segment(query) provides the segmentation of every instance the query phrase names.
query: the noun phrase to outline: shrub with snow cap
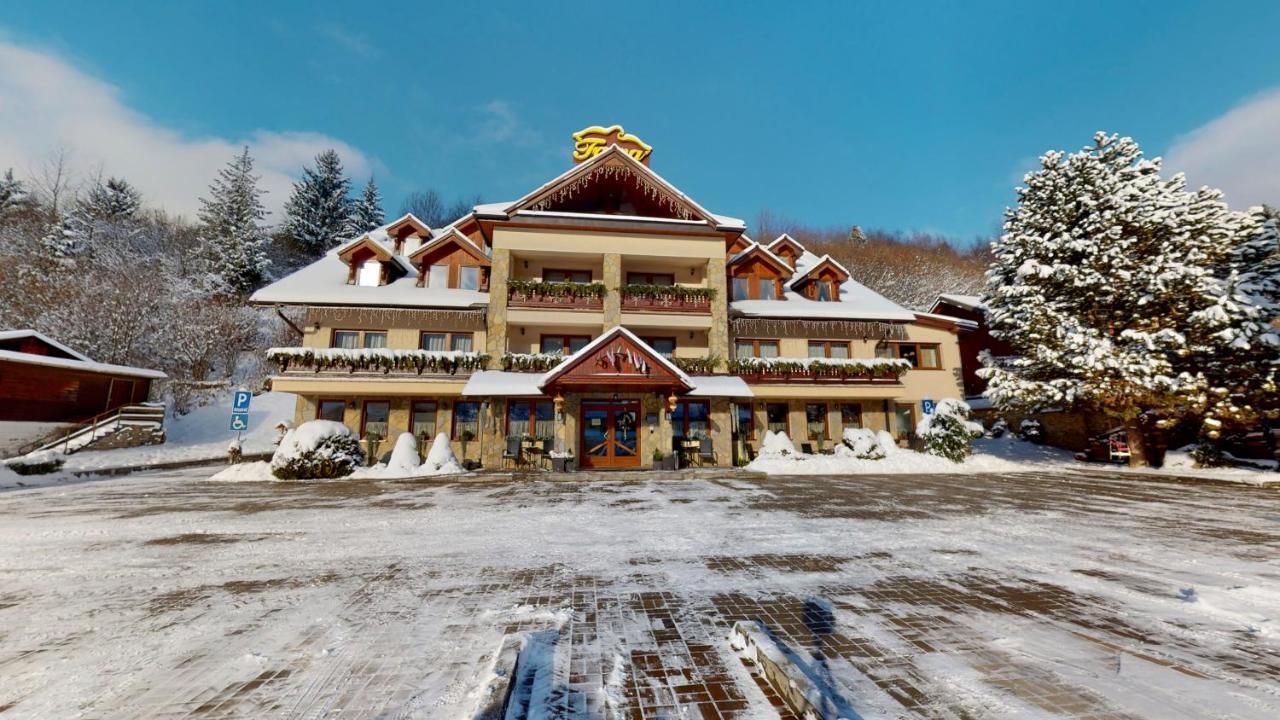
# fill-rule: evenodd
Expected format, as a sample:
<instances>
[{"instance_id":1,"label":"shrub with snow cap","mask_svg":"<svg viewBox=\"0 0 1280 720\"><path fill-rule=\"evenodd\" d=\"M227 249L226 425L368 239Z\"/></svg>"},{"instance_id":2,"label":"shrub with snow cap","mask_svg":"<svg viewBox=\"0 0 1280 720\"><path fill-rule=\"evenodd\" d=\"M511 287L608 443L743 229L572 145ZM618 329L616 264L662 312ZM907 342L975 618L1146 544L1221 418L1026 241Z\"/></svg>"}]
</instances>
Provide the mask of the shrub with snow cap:
<instances>
[{"instance_id":1,"label":"shrub with snow cap","mask_svg":"<svg viewBox=\"0 0 1280 720\"><path fill-rule=\"evenodd\" d=\"M287 431L271 461L271 469L274 476L280 479L326 479L346 476L363 463L364 457L357 435L342 423L323 420L313 420Z\"/></svg>"},{"instance_id":2,"label":"shrub with snow cap","mask_svg":"<svg viewBox=\"0 0 1280 720\"><path fill-rule=\"evenodd\" d=\"M400 434L392 451L387 466L388 470L398 472L409 473L417 469L421 463L417 447L417 440L413 434L406 432Z\"/></svg>"},{"instance_id":3,"label":"shrub with snow cap","mask_svg":"<svg viewBox=\"0 0 1280 720\"><path fill-rule=\"evenodd\" d=\"M798 454L794 444L787 435L786 433L780 432L766 431L761 445L760 456L794 456Z\"/></svg>"},{"instance_id":4,"label":"shrub with snow cap","mask_svg":"<svg viewBox=\"0 0 1280 720\"><path fill-rule=\"evenodd\" d=\"M889 431L881 430L876 433L876 437L882 450L887 457L897 453L902 449L898 447L897 439Z\"/></svg>"},{"instance_id":5,"label":"shrub with snow cap","mask_svg":"<svg viewBox=\"0 0 1280 720\"><path fill-rule=\"evenodd\" d=\"M443 431L436 436L424 462L421 466L425 473L433 475L446 474L460 474L465 472L454 453L449 439Z\"/></svg>"},{"instance_id":6,"label":"shrub with snow cap","mask_svg":"<svg viewBox=\"0 0 1280 720\"><path fill-rule=\"evenodd\" d=\"M846 428L843 432L844 445L851 451L852 456L859 459L880 460L886 457L886 452L882 447L874 431L864 428Z\"/></svg>"},{"instance_id":7,"label":"shrub with snow cap","mask_svg":"<svg viewBox=\"0 0 1280 720\"><path fill-rule=\"evenodd\" d=\"M962 462L969 452L971 440L982 435L983 429L980 424L969 420L970 407L962 401L954 399L944 399L938 403L933 413L926 415L917 425L916 434L924 440L926 453L946 458L957 463Z\"/></svg>"}]
</instances>

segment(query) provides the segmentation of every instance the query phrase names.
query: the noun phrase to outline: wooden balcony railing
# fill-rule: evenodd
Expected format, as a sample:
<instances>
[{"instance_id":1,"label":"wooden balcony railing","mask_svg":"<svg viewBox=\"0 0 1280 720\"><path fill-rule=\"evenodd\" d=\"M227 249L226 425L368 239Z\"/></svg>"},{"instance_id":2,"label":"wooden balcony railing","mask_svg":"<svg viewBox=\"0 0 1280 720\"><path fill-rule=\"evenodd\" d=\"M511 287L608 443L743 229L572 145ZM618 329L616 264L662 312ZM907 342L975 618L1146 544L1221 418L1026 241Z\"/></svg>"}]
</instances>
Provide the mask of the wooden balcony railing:
<instances>
[{"instance_id":1,"label":"wooden balcony railing","mask_svg":"<svg viewBox=\"0 0 1280 720\"><path fill-rule=\"evenodd\" d=\"M508 307L553 308L599 310L603 308L603 300L606 290L602 283L547 282L516 280L508 280Z\"/></svg>"}]
</instances>

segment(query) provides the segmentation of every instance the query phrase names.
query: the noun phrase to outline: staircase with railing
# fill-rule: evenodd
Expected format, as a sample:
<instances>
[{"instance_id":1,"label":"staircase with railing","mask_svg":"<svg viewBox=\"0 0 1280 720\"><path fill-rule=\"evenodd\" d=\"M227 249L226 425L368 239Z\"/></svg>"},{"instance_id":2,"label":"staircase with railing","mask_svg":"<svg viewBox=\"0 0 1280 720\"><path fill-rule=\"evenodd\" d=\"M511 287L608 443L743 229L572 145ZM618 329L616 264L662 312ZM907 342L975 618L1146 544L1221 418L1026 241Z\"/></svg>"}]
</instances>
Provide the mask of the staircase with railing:
<instances>
[{"instance_id":1,"label":"staircase with railing","mask_svg":"<svg viewBox=\"0 0 1280 720\"><path fill-rule=\"evenodd\" d=\"M162 438L166 412L164 404L146 404L127 405L105 412L83 421L70 428L64 428L53 434L39 439L18 449L17 455L48 450L56 450L68 455L123 432L131 431L135 434L146 434Z\"/></svg>"}]
</instances>

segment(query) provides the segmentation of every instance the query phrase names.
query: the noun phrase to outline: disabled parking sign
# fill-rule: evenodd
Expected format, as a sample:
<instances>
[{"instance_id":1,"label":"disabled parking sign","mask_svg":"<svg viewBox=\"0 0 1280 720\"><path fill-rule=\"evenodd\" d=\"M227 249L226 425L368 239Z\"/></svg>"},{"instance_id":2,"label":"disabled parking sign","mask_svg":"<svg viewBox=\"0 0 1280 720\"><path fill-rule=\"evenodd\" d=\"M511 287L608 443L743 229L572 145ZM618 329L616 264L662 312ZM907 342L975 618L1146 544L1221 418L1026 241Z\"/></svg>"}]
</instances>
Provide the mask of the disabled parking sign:
<instances>
[{"instance_id":1,"label":"disabled parking sign","mask_svg":"<svg viewBox=\"0 0 1280 720\"><path fill-rule=\"evenodd\" d=\"M244 431L248 429L248 413L233 413L231 417L230 430L238 432Z\"/></svg>"}]
</instances>

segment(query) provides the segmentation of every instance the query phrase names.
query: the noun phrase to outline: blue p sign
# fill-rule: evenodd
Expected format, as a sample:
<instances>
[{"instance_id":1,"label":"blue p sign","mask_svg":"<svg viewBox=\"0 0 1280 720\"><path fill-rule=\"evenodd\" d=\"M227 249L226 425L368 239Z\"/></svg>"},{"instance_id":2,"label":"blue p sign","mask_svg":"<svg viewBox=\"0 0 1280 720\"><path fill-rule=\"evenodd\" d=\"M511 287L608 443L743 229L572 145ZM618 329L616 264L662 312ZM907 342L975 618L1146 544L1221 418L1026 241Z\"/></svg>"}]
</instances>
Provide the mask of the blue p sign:
<instances>
[{"instance_id":1,"label":"blue p sign","mask_svg":"<svg viewBox=\"0 0 1280 720\"><path fill-rule=\"evenodd\" d=\"M238 390L234 392L232 413L243 413L248 412L251 403L252 393L246 390Z\"/></svg>"},{"instance_id":2,"label":"blue p sign","mask_svg":"<svg viewBox=\"0 0 1280 720\"><path fill-rule=\"evenodd\" d=\"M930 399L925 399L921 402L923 413L929 415L933 414L936 409L936 402Z\"/></svg>"}]
</instances>

